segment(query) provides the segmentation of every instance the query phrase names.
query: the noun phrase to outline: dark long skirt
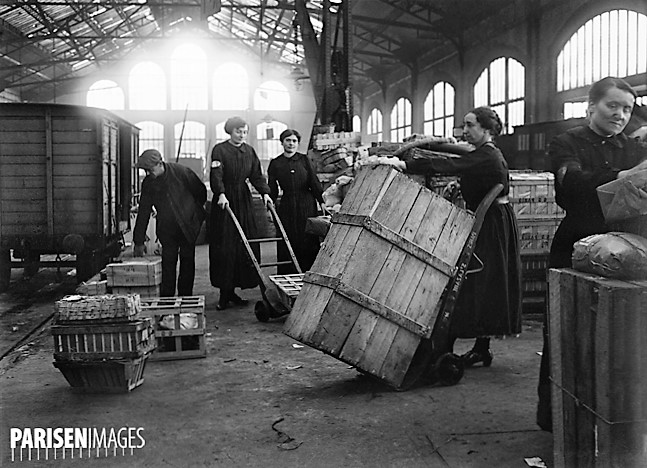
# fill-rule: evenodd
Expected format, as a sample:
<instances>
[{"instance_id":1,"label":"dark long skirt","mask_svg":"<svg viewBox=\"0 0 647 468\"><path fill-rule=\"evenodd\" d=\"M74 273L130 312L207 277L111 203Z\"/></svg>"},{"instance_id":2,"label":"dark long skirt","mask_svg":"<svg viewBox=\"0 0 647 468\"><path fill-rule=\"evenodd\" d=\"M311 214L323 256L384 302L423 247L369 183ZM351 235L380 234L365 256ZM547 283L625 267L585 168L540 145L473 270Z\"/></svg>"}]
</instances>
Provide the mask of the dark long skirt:
<instances>
[{"instance_id":1,"label":"dark long skirt","mask_svg":"<svg viewBox=\"0 0 647 468\"><path fill-rule=\"evenodd\" d=\"M210 278L212 286L227 290L232 290L236 287L245 288L253 288L259 284L258 275L246 250L242 240L231 218L226 211L218 207L215 197L211 206L210 224ZM243 183L227 187L226 195L230 203L231 208L241 225L247 239L258 238L258 230L253 211L252 198L247 185ZM260 246L256 243L251 245L257 259L260 259Z\"/></svg>"},{"instance_id":2,"label":"dark long skirt","mask_svg":"<svg viewBox=\"0 0 647 468\"><path fill-rule=\"evenodd\" d=\"M316 201L309 191L302 193L289 193L283 195L278 205L277 212L285 230L300 267L304 273L310 269L319 251L320 246L318 237L305 233L306 218L317 216ZM291 260L287 247L282 241L277 244L277 257L279 261L287 261ZM277 273L282 274L297 273L292 263L277 266ZM277 227L277 235L280 233Z\"/></svg>"},{"instance_id":3,"label":"dark long skirt","mask_svg":"<svg viewBox=\"0 0 647 468\"><path fill-rule=\"evenodd\" d=\"M476 242L475 253L484 263L484 269L480 272L467 275L459 294L455 310L452 315L450 333L457 338L474 338L480 336L517 334L521 332L521 265L519 253L518 229L513 209L509 204L493 204L487 212Z\"/></svg>"}]
</instances>

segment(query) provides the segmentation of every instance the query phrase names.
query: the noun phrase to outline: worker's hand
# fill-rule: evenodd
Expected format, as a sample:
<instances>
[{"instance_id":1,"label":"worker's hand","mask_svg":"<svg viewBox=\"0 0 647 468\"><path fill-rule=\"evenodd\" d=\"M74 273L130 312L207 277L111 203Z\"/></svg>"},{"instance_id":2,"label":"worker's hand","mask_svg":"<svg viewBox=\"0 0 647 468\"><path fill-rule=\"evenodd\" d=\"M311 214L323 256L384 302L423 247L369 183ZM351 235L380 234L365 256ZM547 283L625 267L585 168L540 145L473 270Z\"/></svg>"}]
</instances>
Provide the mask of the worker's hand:
<instances>
[{"instance_id":1,"label":"worker's hand","mask_svg":"<svg viewBox=\"0 0 647 468\"><path fill-rule=\"evenodd\" d=\"M229 202L227 198L224 193L221 193L219 196L217 203L218 207L224 210L228 205L229 207Z\"/></svg>"},{"instance_id":2,"label":"worker's hand","mask_svg":"<svg viewBox=\"0 0 647 468\"><path fill-rule=\"evenodd\" d=\"M378 158L378 164L391 166L396 169L400 171L402 171L406 168L406 164L403 161L396 157L384 157L384 156Z\"/></svg>"},{"instance_id":3,"label":"worker's hand","mask_svg":"<svg viewBox=\"0 0 647 468\"><path fill-rule=\"evenodd\" d=\"M617 176L618 179L629 176L643 170L647 170L647 159L646 159L641 162L632 168L628 169L629 170L619 171L619 172Z\"/></svg>"},{"instance_id":4,"label":"worker's hand","mask_svg":"<svg viewBox=\"0 0 647 468\"><path fill-rule=\"evenodd\" d=\"M144 256L146 253L146 248L144 244L140 244L142 245L134 245L133 253L134 257L144 257Z\"/></svg>"},{"instance_id":5,"label":"worker's hand","mask_svg":"<svg viewBox=\"0 0 647 468\"><path fill-rule=\"evenodd\" d=\"M269 207L272 206L273 208L274 204L274 203L270 196L268 194L264 194L263 197L263 201L266 208L267 209L271 208Z\"/></svg>"},{"instance_id":6,"label":"worker's hand","mask_svg":"<svg viewBox=\"0 0 647 468\"><path fill-rule=\"evenodd\" d=\"M330 216L330 213L327 208L325 204L326 203L320 203L320 206L322 213L323 216Z\"/></svg>"}]
</instances>

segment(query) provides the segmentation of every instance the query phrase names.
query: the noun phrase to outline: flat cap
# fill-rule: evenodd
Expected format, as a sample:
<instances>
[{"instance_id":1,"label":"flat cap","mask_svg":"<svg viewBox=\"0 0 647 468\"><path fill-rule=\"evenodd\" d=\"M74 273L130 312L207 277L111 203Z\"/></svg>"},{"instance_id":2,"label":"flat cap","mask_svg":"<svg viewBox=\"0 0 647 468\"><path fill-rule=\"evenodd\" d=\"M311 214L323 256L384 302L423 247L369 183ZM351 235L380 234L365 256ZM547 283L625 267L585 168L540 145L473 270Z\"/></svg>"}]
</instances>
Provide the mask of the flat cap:
<instances>
[{"instance_id":1,"label":"flat cap","mask_svg":"<svg viewBox=\"0 0 647 468\"><path fill-rule=\"evenodd\" d=\"M140 155L137 163L137 167L142 169L149 170L153 168L163 160L161 155L159 151L155 149L147 149Z\"/></svg>"}]
</instances>

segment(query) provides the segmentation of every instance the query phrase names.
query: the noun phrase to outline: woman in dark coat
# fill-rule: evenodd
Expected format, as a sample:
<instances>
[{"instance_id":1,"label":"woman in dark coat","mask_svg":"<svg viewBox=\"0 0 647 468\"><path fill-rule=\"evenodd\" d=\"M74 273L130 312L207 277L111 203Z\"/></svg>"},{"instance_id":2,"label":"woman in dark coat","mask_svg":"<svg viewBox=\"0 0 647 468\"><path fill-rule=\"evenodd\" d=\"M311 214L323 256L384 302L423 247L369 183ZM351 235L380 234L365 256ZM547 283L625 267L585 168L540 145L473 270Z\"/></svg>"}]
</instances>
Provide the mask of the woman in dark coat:
<instances>
[{"instance_id":1,"label":"woman in dark coat","mask_svg":"<svg viewBox=\"0 0 647 468\"><path fill-rule=\"evenodd\" d=\"M306 219L317 215L317 202L323 204L322 189L310 162L305 154L297 152L301 137L298 131L291 129L281 132L280 139L285 151L270 162L268 169L268 176L271 198L276 204L279 194L279 187L282 192L280 201L277 205L277 212L302 271L310 270L319 250L319 237L305 233ZM277 244L277 255L278 261L291 261L290 256L286 246L282 241ZM292 264L278 265L277 270L279 274L286 274L297 273Z\"/></svg>"},{"instance_id":2,"label":"woman in dark coat","mask_svg":"<svg viewBox=\"0 0 647 468\"><path fill-rule=\"evenodd\" d=\"M551 169L555 176L556 203L567 211L559 226L552 241L549 260L549 268L571 267L571 256L575 242L590 235L608 232L596 191L597 187L618 178L622 178L636 171L647 168L647 161L638 164L640 160L647 157L647 146L622 133L630 120L636 97L636 93L627 82L619 78L607 77L593 84L589 91L589 125L572 129L557 137L549 144L548 155ZM537 411L537 423L544 430L552 430L550 391L550 364L546 325L544 329L544 341L538 390L539 400Z\"/></svg>"},{"instance_id":3,"label":"woman in dark coat","mask_svg":"<svg viewBox=\"0 0 647 468\"><path fill-rule=\"evenodd\" d=\"M490 349L490 336L517 334L521 332L521 267L516 217L507 197L509 189L509 176L507 164L501 152L491 140L501 132L502 124L497 114L489 107L477 107L464 116L463 131L464 138L476 148L464 156L451 158L417 159L405 162L395 158L387 158L380 161L405 171L418 174L437 173L459 174L461 191L468 209L475 210L488 192L498 183L503 184L503 190L487 211L477 239L474 252L483 262L484 270L466 276L451 319L450 336L453 340L460 338L476 338L473 349L461 356L466 368L480 362L485 367L492 365L493 355Z\"/></svg>"},{"instance_id":4,"label":"woman in dark coat","mask_svg":"<svg viewBox=\"0 0 647 468\"><path fill-rule=\"evenodd\" d=\"M241 117L232 117L225 122L225 130L231 138L214 146L211 155L210 184L216 202L211 211L210 226L210 278L212 286L220 288L220 295L217 307L220 310L227 308L229 301L239 305L247 302L235 294L234 287L252 288L258 285L258 275L251 262L237 230L225 208L229 206L241 225L247 239L257 238L257 227L253 211L251 193L247 183L247 179L261 195L266 206L272 202L269 194L270 190L261 171L261 165L255 150L245 143L248 131L248 124ZM258 259L260 257L259 245L254 243L252 247Z\"/></svg>"}]
</instances>

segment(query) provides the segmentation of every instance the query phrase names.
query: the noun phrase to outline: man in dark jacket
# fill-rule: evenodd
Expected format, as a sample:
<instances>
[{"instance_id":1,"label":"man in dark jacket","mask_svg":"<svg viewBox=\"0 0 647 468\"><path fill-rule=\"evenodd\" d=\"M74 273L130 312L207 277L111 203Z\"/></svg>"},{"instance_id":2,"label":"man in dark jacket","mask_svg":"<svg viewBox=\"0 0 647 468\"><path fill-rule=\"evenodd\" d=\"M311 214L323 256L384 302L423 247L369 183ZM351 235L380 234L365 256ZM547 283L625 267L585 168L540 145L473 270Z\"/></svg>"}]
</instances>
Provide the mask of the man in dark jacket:
<instances>
[{"instance_id":1,"label":"man in dark jacket","mask_svg":"<svg viewBox=\"0 0 647 468\"><path fill-rule=\"evenodd\" d=\"M180 265L177 286L178 296L189 296L193 294L193 285L195 273L195 243L205 216L204 206L207 194L205 185L191 169L176 163L164 163L160 152L154 149L147 149L140 155L137 165L148 173L142 183L138 214L133 235L135 256L143 256L145 252L144 244L146 231L153 206L157 212L157 224L156 233L162 246L162 273L161 296L174 296L176 289L176 267L179 253Z\"/></svg>"}]
</instances>

